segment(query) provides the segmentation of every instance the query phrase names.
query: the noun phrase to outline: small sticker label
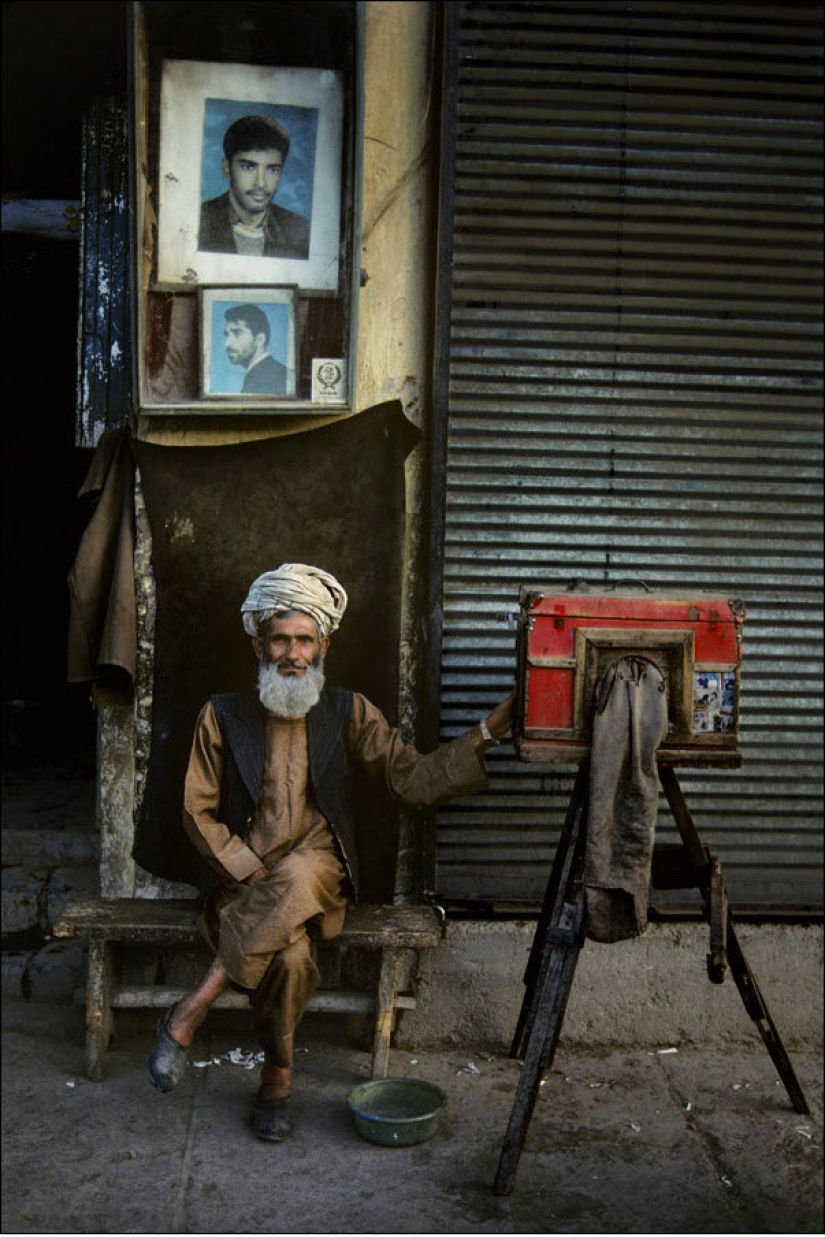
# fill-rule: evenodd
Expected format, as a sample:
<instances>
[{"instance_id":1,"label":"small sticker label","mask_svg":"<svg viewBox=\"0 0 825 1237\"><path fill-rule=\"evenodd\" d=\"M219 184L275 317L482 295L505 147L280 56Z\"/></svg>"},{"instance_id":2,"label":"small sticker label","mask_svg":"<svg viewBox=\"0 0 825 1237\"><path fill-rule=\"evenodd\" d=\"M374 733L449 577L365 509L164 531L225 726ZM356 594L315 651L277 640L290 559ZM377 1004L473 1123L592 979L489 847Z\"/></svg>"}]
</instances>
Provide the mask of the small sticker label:
<instances>
[{"instance_id":1,"label":"small sticker label","mask_svg":"<svg viewBox=\"0 0 825 1237\"><path fill-rule=\"evenodd\" d=\"M311 397L312 403L346 403L346 361L342 358L312 358L312 378Z\"/></svg>"}]
</instances>

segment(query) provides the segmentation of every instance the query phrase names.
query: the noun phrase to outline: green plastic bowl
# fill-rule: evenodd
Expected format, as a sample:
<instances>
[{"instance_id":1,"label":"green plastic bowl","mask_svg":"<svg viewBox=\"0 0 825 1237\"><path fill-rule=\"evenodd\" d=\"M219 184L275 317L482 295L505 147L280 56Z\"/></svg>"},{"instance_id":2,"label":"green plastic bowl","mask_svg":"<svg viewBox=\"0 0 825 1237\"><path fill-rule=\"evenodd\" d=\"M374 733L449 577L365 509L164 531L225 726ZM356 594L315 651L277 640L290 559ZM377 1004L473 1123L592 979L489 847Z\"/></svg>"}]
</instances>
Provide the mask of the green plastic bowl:
<instances>
[{"instance_id":1,"label":"green plastic bowl","mask_svg":"<svg viewBox=\"0 0 825 1237\"><path fill-rule=\"evenodd\" d=\"M438 1086L424 1080L400 1078L373 1080L359 1085L347 1096L347 1105L354 1118L356 1129L367 1141L384 1146L408 1146L418 1144L432 1137L436 1131L439 1113L446 1106L447 1096Z\"/></svg>"}]
</instances>

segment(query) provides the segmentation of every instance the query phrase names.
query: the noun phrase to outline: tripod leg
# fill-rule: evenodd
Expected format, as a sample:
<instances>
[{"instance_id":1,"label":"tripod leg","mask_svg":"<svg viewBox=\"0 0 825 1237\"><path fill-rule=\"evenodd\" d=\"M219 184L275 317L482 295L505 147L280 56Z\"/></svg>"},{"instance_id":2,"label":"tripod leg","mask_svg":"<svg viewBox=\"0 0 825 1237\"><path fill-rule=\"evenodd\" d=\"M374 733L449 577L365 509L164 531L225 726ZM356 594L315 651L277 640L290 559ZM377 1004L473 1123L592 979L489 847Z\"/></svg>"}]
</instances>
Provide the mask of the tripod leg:
<instances>
[{"instance_id":1,"label":"tripod leg","mask_svg":"<svg viewBox=\"0 0 825 1237\"><path fill-rule=\"evenodd\" d=\"M738 941L731 916L727 914L726 942L728 963L749 1016L754 1021L783 1082L792 1104L797 1112L808 1115L810 1110L781 1039ZM704 860L705 852L674 771L666 767L659 767L660 779L684 843L688 850L695 870L704 868L705 873L698 882L706 916L711 919L711 883L707 873L711 870ZM709 972L714 979L713 955L710 956Z\"/></svg>"},{"instance_id":2,"label":"tripod leg","mask_svg":"<svg viewBox=\"0 0 825 1237\"><path fill-rule=\"evenodd\" d=\"M493 1191L496 1196L508 1195L513 1189L518 1163L534 1108L543 1073L552 1065L582 943L581 923L583 918L584 896L581 892L576 905L564 907L571 921L569 927L559 927L553 934L555 939L550 948L549 963L545 970L538 997L533 1025L528 1036L523 1065L501 1154Z\"/></svg>"},{"instance_id":3,"label":"tripod leg","mask_svg":"<svg viewBox=\"0 0 825 1237\"><path fill-rule=\"evenodd\" d=\"M707 957L707 965L708 975L711 982L719 984L724 982L727 965L727 941L729 922L729 914L728 897L720 860L715 856L709 856L709 884L708 915L710 923L710 951Z\"/></svg>"},{"instance_id":4,"label":"tripod leg","mask_svg":"<svg viewBox=\"0 0 825 1237\"><path fill-rule=\"evenodd\" d=\"M706 866L707 858L695 824L686 803L674 770L666 766L659 766L659 778L684 845L688 850L693 867L698 870Z\"/></svg>"},{"instance_id":5,"label":"tripod leg","mask_svg":"<svg viewBox=\"0 0 825 1237\"><path fill-rule=\"evenodd\" d=\"M584 761L579 767L543 902L524 977L525 992L510 1052L511 1057L518 1058L522 1054L531 1023L537 995L542 979L542 968L545 964L548 934L554 922L558 920L563 900L567 893L571 872L578 858L588 806L589 761Z\"/></svg>"},{"instance_id":6,"label":"tripod leg","mask_svg":"<svg viewBox=\"0 0 825 1237\"><path fill-rule=\"evenodd\" d=\"M810 1109L787 1053L760 991L756 980L742 952L733 924L728 922L727 953L731 971L748 1014L755 1023L781 1078L794 1109L801 1114L810 1115Z\"/></svg>"}]
</instances>

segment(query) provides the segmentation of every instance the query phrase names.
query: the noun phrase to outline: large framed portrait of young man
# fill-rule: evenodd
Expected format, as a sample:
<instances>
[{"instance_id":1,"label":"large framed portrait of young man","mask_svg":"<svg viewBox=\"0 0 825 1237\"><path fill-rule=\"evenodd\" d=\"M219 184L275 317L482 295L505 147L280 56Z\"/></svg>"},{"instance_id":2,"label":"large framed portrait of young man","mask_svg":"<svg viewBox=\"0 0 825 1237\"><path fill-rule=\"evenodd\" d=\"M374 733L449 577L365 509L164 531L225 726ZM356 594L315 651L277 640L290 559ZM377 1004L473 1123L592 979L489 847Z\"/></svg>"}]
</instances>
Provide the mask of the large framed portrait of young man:
<instances>
[{"instance_id":1,"label":"large framed portrait of young man","mask_svg":"<svg viewBox=\"0 0 825 1237\"><path fill-rule=\"evenodd\" d=\"M340 73L327 69L283 68L166 59L161 79L158 195L157 284L170 289L209 285L293 285L304 290L337 290L340 233L343 121L343 85Z\"/></svg>"}]
</instances>

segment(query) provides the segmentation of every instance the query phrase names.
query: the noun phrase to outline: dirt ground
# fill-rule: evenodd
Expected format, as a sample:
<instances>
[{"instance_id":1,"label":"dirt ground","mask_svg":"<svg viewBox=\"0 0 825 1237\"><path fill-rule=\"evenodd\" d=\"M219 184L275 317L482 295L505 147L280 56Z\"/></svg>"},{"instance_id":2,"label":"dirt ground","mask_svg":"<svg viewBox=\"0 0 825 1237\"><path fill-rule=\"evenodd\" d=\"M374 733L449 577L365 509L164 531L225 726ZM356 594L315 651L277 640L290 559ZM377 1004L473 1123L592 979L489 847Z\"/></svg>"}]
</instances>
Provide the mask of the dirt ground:
<instances>
[{"instance_id":1,"label":"dirt ground","mask_svg":"<svg viewBox=\"0 0 825 1237\"><path fill-rule=\"evenodd\" d=\"M175 1093L160 1095L148 1082L144 1060L154 1038L149 1012L122 1013L107 1080L96 1085L85 1078L81 1011L69 1005L9 1001L3 1013L3 1233L718 1233L822 1233L822 1062L818 1053L794 1054L793 1063L813 1110L810 1118L795 1113L763 1049L590 1053L560 1049L540 1093L511 1195L497 1198L492 1189L517 1082L518 1062L460 1051L419 1054L392 1050L391 1075L425 1077L442 1087L449 1099L432 1140L410 1148L380 1148L359 1137L346 1106L346 1095L369 1072L369 1054L358 1037L341 1038L341 1021L308 1015L299 1031L292 1139L281 1145L262 1144L248 1131L248 1111L257 1086L257 1071L229 1063L224 1055L234 1047L254 1051L247 1020L241 1013L212 1013L195 1044L192 1067Z\"/></svg>"}]
</instances>

